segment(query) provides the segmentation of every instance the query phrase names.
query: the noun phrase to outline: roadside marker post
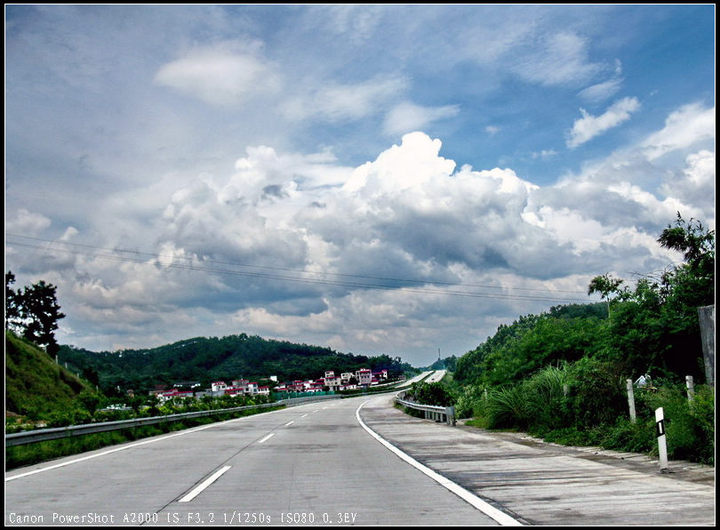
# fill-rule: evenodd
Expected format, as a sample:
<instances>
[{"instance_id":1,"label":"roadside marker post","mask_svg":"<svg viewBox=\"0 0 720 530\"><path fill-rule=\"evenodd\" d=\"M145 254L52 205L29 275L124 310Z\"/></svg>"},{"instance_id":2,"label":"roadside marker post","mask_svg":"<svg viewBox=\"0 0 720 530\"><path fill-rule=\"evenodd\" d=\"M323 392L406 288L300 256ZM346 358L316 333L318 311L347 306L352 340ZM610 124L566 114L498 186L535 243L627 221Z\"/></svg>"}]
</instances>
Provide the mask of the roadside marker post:
<instances>
[{"instance_id":1,"label":"roadside marker post","mask_svg":"<svg viewBox=\"0 0 720 530\"><path fill-rule=\"evenodd\" d=\"M689 375L686 378L687 395L689 403L690 402L692 402L694 397L694 383L693 376Z\"/></svg>"},{"instance_id":2,"label":"roadside marker post","mask_svg":"<svg viewBox=\"0 0 720 530\"><path fill-rule=\"evenodd\" d=\"M636 423L636 413L634 396L633 383L632 379L626 379L626 387L627 391L630 419L632 423Z\"/></svg>"},{"instance_id":3,"label":"roadside marker post","mask_svg":"<svg viewBox=\"0 0 720 530\"><path fill-rule=\"evenodd\" d=\"M662 406L655 411L657 436L658 438L659 463L661 472L667 472L668 470L667 446L665 429L664 416L664 412Z\"/></svg>"}]
</instances>

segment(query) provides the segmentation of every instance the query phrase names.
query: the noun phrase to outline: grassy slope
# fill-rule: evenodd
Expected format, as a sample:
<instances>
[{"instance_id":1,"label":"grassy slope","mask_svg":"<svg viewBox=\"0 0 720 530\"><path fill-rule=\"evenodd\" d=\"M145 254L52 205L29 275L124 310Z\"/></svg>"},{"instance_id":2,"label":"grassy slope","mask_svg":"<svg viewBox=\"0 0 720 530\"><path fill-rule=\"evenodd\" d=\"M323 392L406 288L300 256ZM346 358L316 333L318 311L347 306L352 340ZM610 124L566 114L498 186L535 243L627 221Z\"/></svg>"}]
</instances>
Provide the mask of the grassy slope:
<instances>
[{"instance_id":1,"label":"grassy slope","mask_svg":"<svg viewBox=\"0 0 720 530\"><path fill-rule=\"evenodd\" d=\"M33 344L17 337L13 334L6 331L5 340L6 351L5 355L6 361L6 412L27 415L41 414L68 406L83 389L94 391L89 385L67 370L57 364L43 351Z\"/></svg>"}]
</instances>

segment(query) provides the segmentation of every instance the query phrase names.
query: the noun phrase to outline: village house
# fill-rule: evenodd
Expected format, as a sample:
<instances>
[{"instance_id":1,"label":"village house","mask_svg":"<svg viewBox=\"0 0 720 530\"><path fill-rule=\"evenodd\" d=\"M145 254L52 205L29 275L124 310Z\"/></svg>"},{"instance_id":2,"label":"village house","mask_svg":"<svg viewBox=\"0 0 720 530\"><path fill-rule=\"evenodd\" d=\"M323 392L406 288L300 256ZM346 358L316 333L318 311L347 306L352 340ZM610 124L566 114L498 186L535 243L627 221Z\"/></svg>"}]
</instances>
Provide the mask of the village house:
<instances>
[{"instance_id":1,"label":"village house","mask_svg":"<svg viewBox=\"0 0 720 530\"><path fill-rule=\"evenodd\" d=\"M372 379L372 371L369 369L361 369L356 372L356 377L359 386L370 386Z\"/></svg>"},{"instance_id":2,"label":"village house","mask_svg":"<svg viewBox=\"0 0 720 530\"><path fill-rule=\"evenodd\" d=\"M194 393L191 391L182 391L175 389L171 390L165 391L156 394L160 401L160 402L164 402L174 398L194 398Z\"/></svg>"},{"instance_id":3,"label":"village house","mask_svg":"<svg viewBox=\"0 0 720 530\"><path fill-rule=\"evenodd\" d=\"M323 377L313 380L295 380L277 385L272 391L278 393L316 393L326 390L333 391L352 390L377 384L388 379L387 369L375 373L369 369L361 369L355 372L345 372L337 376L333 370L326 371ZM241 396L270 395L270 386L261 386L256 382L241 378L232 380L231 386L222 381L215 381L211 383L210 388L203 391L192 391L201 384L193 381L184 381L174 384L172 390L164 386L157 386L155 390L149 391L150 395L157 395L162 403L175 397L184 398L194 397L198 399L205 396L216 397L228 396L232 397ZM273 381L276 382L277 378L273 376Z\"/></svg>"},{"instance_id":4,"label":"village house","mask_svg":"<svg viewBox=\"0 0 720 530\"><path fill-rule=\"evenodd\" d=\"M223 391L227 386L225 382L223 381L218 381L216 382L212 382L211 385L211 391L214 392Z\"/></svg>"},{"instance_id":5,"label":"village house","mask_svg":"<svg viewBox=\"0 0 720 530\"><path fill-rule=\"evenodd\" d=\"M341 377L334 375L334 372L328 372L332 374L329 378L326 371L326 376L324 379L324 386L328 387L329 391L334 391L339 390L342 383Z\"/></svg>"}]
</instances>

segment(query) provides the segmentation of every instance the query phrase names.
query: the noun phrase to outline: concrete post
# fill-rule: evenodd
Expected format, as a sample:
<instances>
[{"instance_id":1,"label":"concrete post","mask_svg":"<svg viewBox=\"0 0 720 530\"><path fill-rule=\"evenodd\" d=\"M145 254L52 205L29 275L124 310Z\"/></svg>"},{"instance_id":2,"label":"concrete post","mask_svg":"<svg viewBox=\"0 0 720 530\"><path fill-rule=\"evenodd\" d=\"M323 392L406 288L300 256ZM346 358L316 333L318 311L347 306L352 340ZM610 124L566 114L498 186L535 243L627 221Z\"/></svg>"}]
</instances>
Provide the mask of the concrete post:
<instances>
[{"instance_id":1,"label":"concrete post","mask_svg":"<svg viewBox=\"0 0 720 530\"><path fill-rule=\"evenodd\" d=\"M455 414L455 407L453 406L448 406L450 407L446 407L446 417L448 425L454 426L456 425Z\"/></svg>"},{"instance_id":2,"label":"concrete post","mask_svg":"<svg viewBox=\"0 0 720 530\"><path fill-rule=\"evenodd\" d=\"M699 321L700 325L703 356L706 380L707 385L714 386L714 375L715 353L714 339L715 331L715 305L711 305L698 308Z\"/></svg>"},{"instance_id":3,"label":"concrete post","mask_svg":"<svg viewBox=\"0 0 720 530\"><path fill-rule=\"evenodd\" d=\"M659 463L661 472L666 472L668 468L667 444L665 431L664 416L664 412L662 406L655 411L657 436L658 438Z\"/></svg>"},{"instance_id":4,"label":"concrete post","mask_svg":"<svg viewBox=\"0 0 720 530\"><path fill-rule=\"evenodd\" d=\"M632 379L626 379L626 387L627 391L630 419L632 423L636 423L636 413L634 396L633 383Z\"/></svg>"},{"instance_id":5,"label":"concrete post","mask_svg":"<svg viewBox=\"0 0 720 530\"><path fill-rule=\"evenodd\" d=\"M694 397L694 385L693 376L688 375L686 378L687 395L689 403L690 402L692 402Z\"/></svg>"}]
</instances>

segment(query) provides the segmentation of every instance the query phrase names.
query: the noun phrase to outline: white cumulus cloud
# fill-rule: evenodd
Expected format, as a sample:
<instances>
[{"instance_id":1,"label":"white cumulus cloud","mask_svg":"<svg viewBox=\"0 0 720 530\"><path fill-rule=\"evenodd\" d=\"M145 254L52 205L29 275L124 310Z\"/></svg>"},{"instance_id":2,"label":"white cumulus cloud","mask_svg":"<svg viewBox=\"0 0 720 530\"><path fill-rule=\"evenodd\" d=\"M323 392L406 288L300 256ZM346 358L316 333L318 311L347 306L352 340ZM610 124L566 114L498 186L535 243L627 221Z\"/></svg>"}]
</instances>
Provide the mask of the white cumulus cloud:
<instances>
[{"instance_id":1,"label":"white cumulus cloud","mask_svg":"<svg viewBox=\"0 0 720 530\"><path fill-rule=\"evenodd\" d=\"M589 114L586 110L581 108L580 111L583 117L575 121L566 141L568 147L574 148L605 132L610 129L618 126L629 119L632 113L636 112L640 107L640 103L637 98L631 97L627 97L616 102L607 109L603 114L596 116Z\"/></svg>"},{"instance_id":2,"label":"white cumulus cloud","mask_svg":"<svg viewBox=\"0 0 720 530\"><path fill-rule=\"evenodd\" d=\"M643 144L647 158L653 160L673 150L688 147L700 141L711 140L715 138L715 108L704 108L700 103L692 103L684 106L670 114L666 120L664 128L648 137Z\"/></svg>"}]
</instances>

